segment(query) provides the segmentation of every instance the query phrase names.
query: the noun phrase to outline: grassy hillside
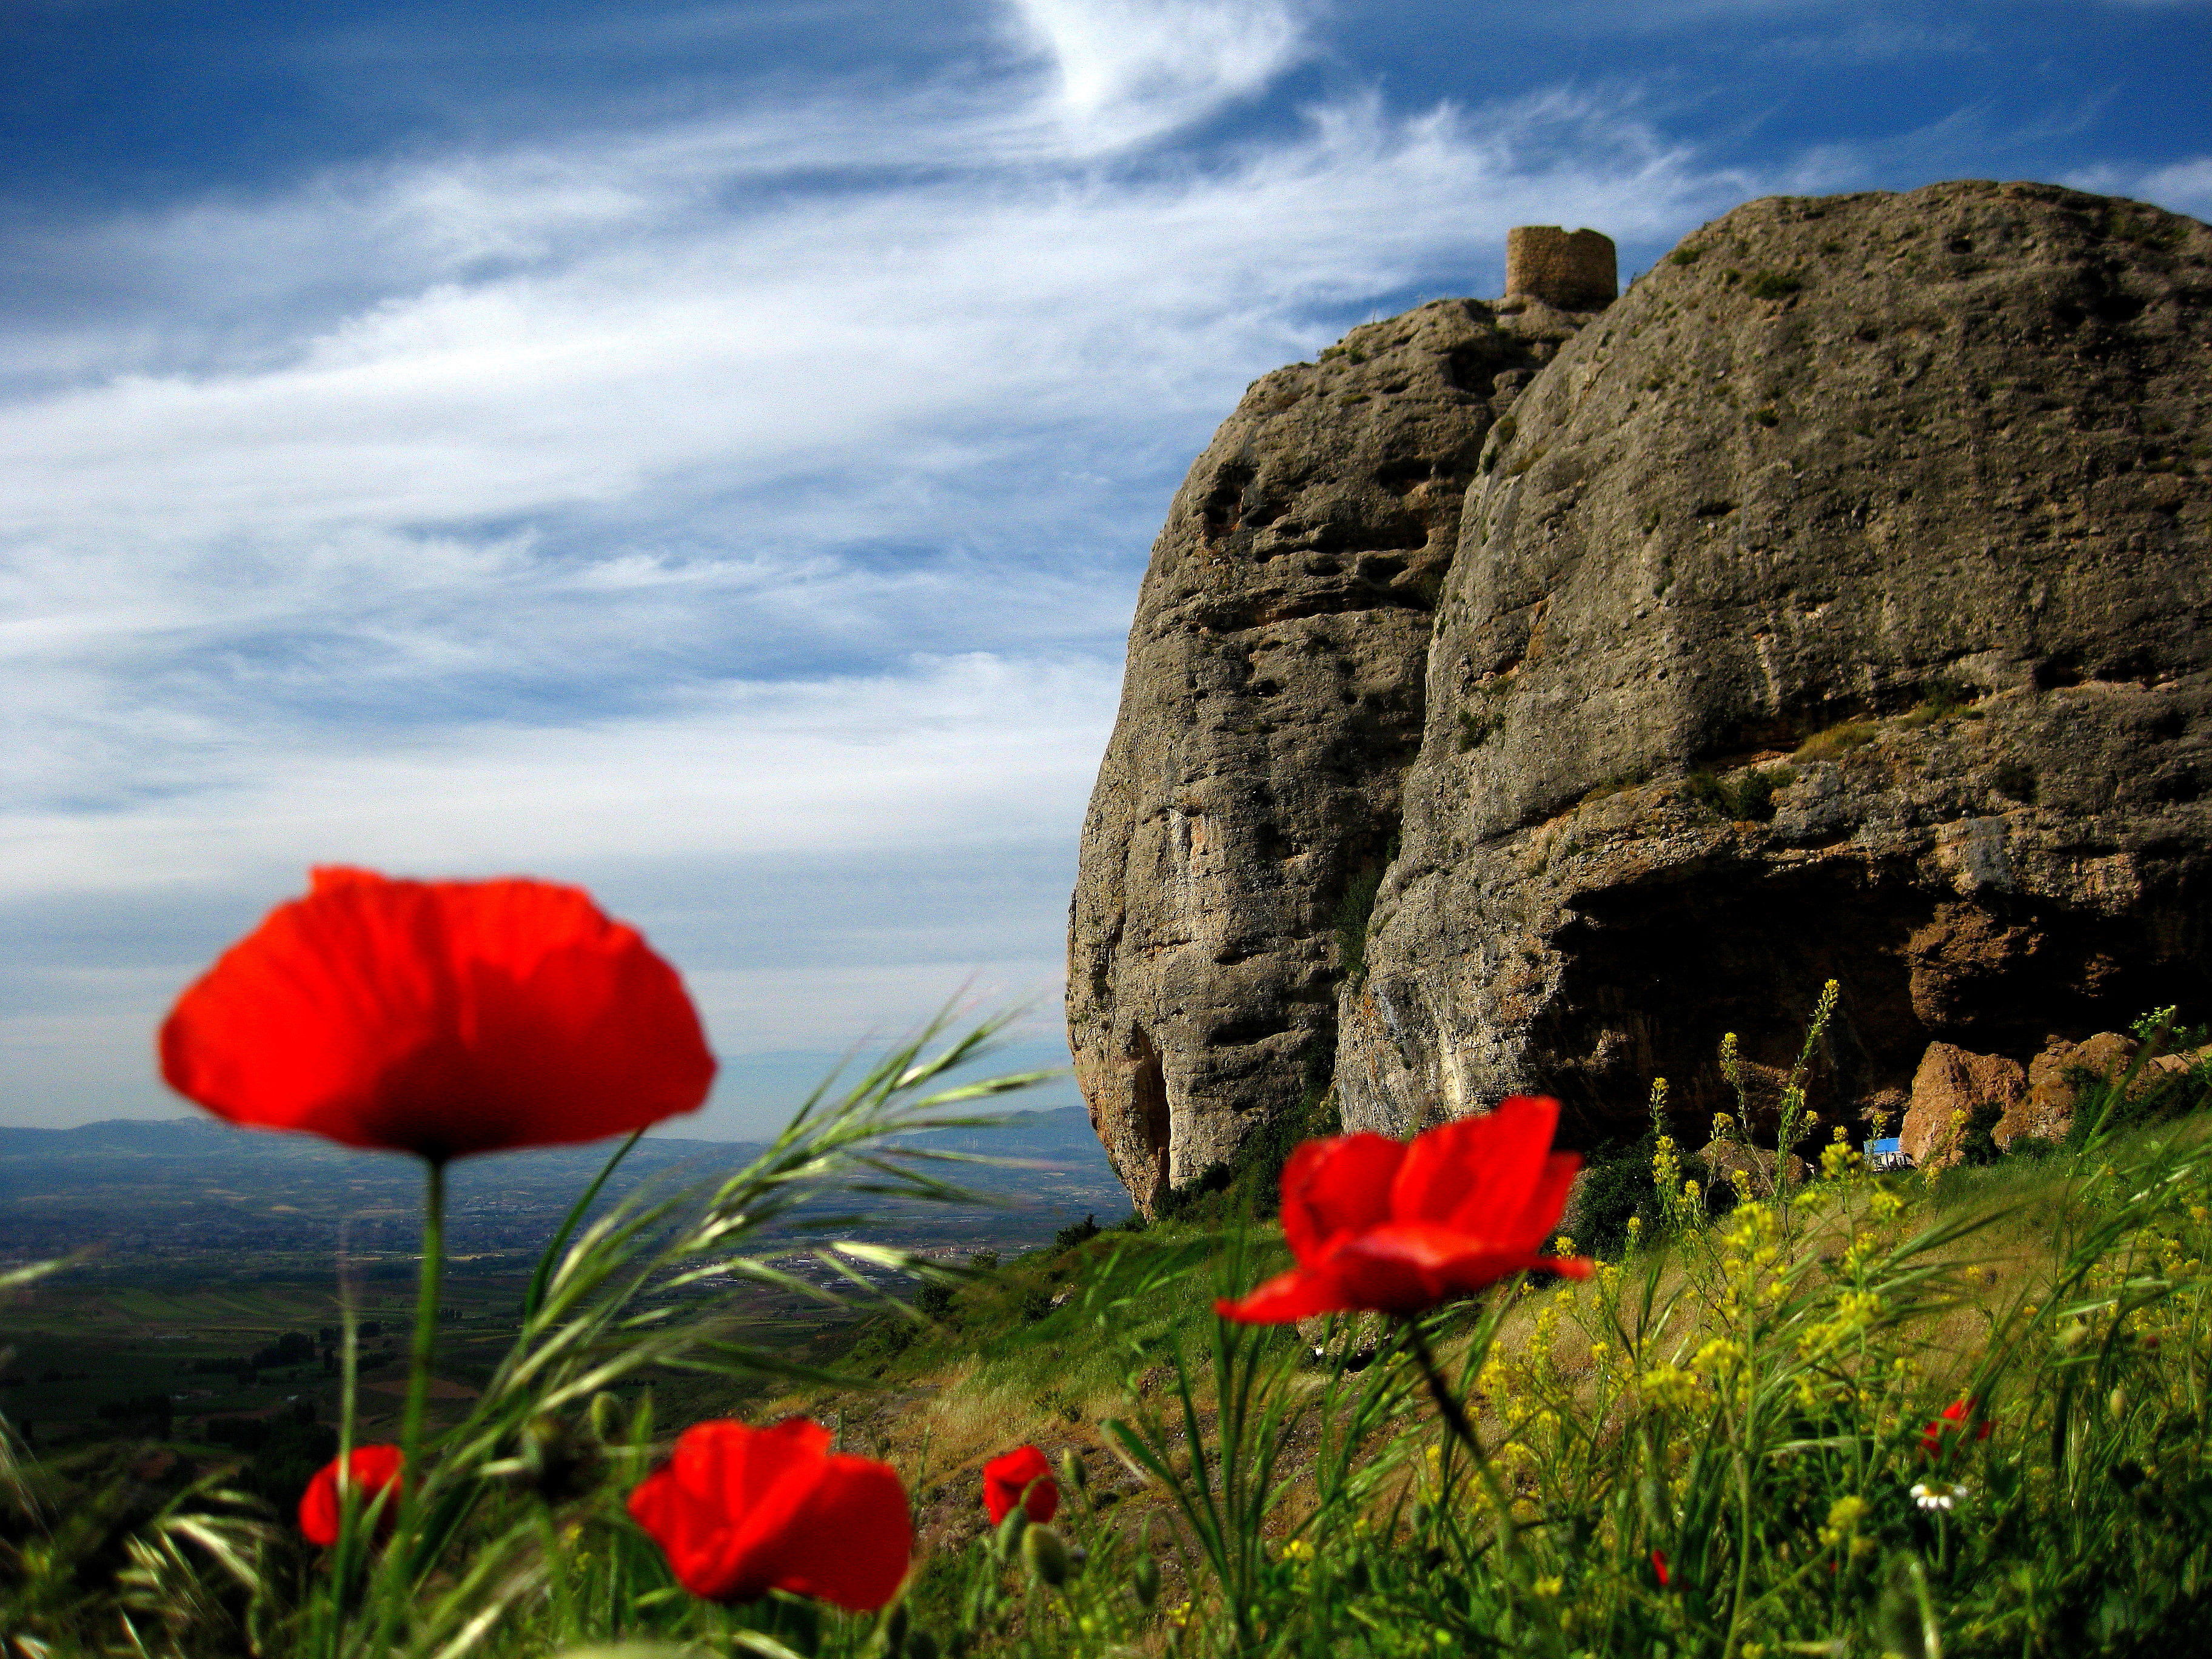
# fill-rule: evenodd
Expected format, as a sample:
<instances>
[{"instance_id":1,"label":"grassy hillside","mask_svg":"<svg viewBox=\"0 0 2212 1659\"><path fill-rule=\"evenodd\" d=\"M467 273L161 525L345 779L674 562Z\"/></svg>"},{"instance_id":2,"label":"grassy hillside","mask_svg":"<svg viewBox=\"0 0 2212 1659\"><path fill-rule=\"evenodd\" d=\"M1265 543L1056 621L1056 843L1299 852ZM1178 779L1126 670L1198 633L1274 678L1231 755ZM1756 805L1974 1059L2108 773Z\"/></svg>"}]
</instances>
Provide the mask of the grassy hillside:
<instances>
[{"instance_id":1,"label":"grassy hillside","mask_svg":"<svg viewBox=\"0 0 2212 1659\"><path fill-rule=\"evenodd\" d=\"M1212 1298L1282 1264L1275 1230L1167 1226L1030 1255L961 1291L910 1338L884 1321L854 1352L880 1389L794 1396L784 1404L842 1419L848 1441L909 1474L934 1550L914 1596L917 1617L972 1621L975 1580L997 1572L976 1495L982 1461L1022 1441L1085 1464L1090 1504L1068 1532L1091 1549L1081 1583L977 1632L993 1651L1107 1652L1118 1642L1159 1650L1417 1653L1486 1648L1566 1653L2165 1653L2207 1628L2212 1475L2202 1447L2208 1158L2196 1124L2119 1133L2085 1158L2021 1158L1925 1178L1867 1174L1845 1158L1787 1203L1746 1201L1717 1219L1682 1214L1577 1285L1534 1285L1434 1322L1433 1337L1470 1401L1515 1525L1508 1540L1480 1477L1438 1428L1395 1330L1374 1316L1253 1334L1217 1325ZM1131 1588L1146 1553L1163 1568L1162 1616L1148 1623ZM1929 1433L1962 1400L1972 1422Z\"/></svg>"},{"instance_id":2,"label":"grassy hillside","mask_svg":"<svg viewBox=\"0 0 2212 1659\"><path fill-rule=\"evenodd\" d=\"M1011 1259L926 1267L914 1306L867 1321L836 1367L745 1409L758 1422L800 1411L834 1428L846 1451L890 1462L913 1498L919 1545L906 1594L882 1615L843 1614L781 1592L727 1609L687 1596L623 1504L681 1425L665 1390L607 1392L587 1362L522 1389L493 1377L431 1472L449 1528L358 1564L350 1590L280 1522L172 1467L17 1467L1 1536L9 1619L51 1651L98 1650L124 1619L146 1653L547 1655L620 1639L659 1653L793 1655L2162 1655L2191 1650L2212 1631L2212 1462L2205 1455L2212 1171L2203 1068L2086 1096L2073 1144L1926 1176L1871 1172L1838 1140L1800 1188L1698 1187L1663 1136L1619 1250L1582 1284L1516 1280L1412 1325L1362 1315L1260 1328L1216 1320L1211 1304L1283 1263L1273 1218L1240 1216L1235 1188L1161 1225L1089 1233ZM977 1498L983 1461L1026 1442L1056 1461L1065 1502L1050 1527L988 1526ZM1444 1431L1415 1343L1432 1347L1477 1447ZM635 1340L602 1322L592 1352L612 1359ZM673 1345L668 1363L711 1358Z\"/></svg>"}]
</instances>

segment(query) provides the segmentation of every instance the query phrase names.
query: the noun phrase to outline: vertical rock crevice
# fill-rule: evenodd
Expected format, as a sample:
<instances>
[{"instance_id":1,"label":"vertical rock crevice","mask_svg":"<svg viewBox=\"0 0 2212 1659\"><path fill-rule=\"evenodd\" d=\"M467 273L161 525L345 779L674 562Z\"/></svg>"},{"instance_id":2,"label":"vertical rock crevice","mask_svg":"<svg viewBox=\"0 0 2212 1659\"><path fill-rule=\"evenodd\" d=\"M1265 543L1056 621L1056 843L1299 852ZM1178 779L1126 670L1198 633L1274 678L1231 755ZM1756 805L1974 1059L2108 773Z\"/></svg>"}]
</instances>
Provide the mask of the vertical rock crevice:
<instances>
[{"instance_id":1,"label":"vertical rock crevice","mask_svg":"<svg viewBox=\"0 0 2212 1659\"><path fill-rule=\"evenodd\" d=\"M1137 1140L1135 1168L1141 1172L1139 1183L1132 1185L1133 1193L1148 1211L1156 1206L1170 1185L1171 1127L1164 1073L1158 1051L1140 1025L1133 1025L1130 1031L1129 1074L1130 1124Z\"/></svg>"},{"instance_id":2,"label":"vertical rock crevice","mask_svg":"<svg viewBox=\"0 0 2212 1659\"><path fill-rule=\"evenodd\" d=\"M1087 816L1070 927L1069 1031L1079 1079L1105 1146L1140 1206L1233 1157L1249 1134L1305 1100L1310 1073L1334 1055L1337 981L1346 969L1342 910L1352 886L1374 884L1396 835L1399 777L1418 751L1424 720L1423 678L1433 609L1458 543L1460 508L1493 422L1583 319L1525 297L1500 310L1470 301L1440 301L1353 331L1320 358L1261 378L1191 470L1156 547L1132 629L1121 714Z\"/></svg>"}]
</instances>

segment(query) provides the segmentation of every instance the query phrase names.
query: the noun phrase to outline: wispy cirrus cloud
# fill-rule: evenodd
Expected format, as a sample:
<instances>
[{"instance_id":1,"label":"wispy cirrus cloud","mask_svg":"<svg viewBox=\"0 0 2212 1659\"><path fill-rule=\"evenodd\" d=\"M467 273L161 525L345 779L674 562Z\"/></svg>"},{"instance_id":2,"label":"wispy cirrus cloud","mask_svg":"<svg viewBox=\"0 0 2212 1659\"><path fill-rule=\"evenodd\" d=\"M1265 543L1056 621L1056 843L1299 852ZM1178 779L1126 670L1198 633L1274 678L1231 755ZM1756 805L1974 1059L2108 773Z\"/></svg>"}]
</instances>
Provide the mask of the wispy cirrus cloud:
<instances>
[{"instance_id":1,"label":"wispy cirrus cloud","mask_svg":"<svg viewBox=\"0 0 2212 1659\"><path fill-rule=\"evenodd\" d=\"M1776 185L1864 185L1903 164L1856 139L1725 166L1667 127L1633 75L1392 103L1352 46L1361 19L1301 0L1025 0L933 15L928 55L756 76L712 98L616 98L509 137L485 129L156 204L23 216L11 230L0 364L0 688L28 736L0 753L0 1025L12 1119L99 1115L175 981L319 860L586 878L682 949L726 1052L830 1046L927 1012L972 967L1011 990L1049 984L1082 804L1112 714L1121 640L1149 539L1174 481L1248 380L1366 316L1434 294L1494 291L1505 228L1529 221L1602 226L1633 267L1701 220ZM654 24L696 34L807 26L806 9L701 9ZM333 45L406 64L422 40ZM2150 180L2181 196L2204 188L2188 163Z\"/></svg>"},{"instance_id":2,"label":"wispy cirrus cloud","mask_svg":"<svg viewBox=\"0 0 2212 1659\"><path fill-rule=\"evenodd\" d=\"M2154 167L2125 167L2106 164L2075 170L2065 180L2080 189L2124 195L2147 201L2203 219L2212 219L2212 155L2205 155Z\"/></svg>"},{"instance_id":3,"label":"wispy cirrus cloud","mask_svg":"<svg viewBox=\"0 0 2212 1659\"><path fill-rule=\"evenodd\" d=\"M1127 599L1101 595L1097 572L1129 580L1163 487L1252 371L1311 348L1361 296L1413 287L1477 288L1508 223L1547 212L1658 234L1741 191L1589 101L1553 96L1488 111L1395 118L1370 100L1316 111L1285 140L1201 172L1130 173L1015 162L723 210L665 183L665 157L692 168L696 149L668 136L596 158L598 194L654 205L530 268L421 282L240 362L93 376L0 407L10 629L0 637L64 751L52 780L69 798L99 798L101 765L124 790L185 788L198 751L252 723L429 726L495 709L526 723L557 680L554 721L716 680L805 677L842 664L873 673L906 652L1111 650ZM489 181L495 162L471 157L468 192L434 189L420 170L316 198L329 234L305 239L296 198L274 207L288 237L365 246L368 226L446 212L465 229L478 199L528 200ZM972 595L1012 580L1033 604L975 615ZM547 166L536 152L512 164L533 179Z\"/></svg>"},{"instance_id":4,"label":"wispy cirrus cloud","mask_svg":"<svg viewBox=\"0 0 2212 1659\"><path fill-rule=\"evenodd\" d=\"M1093 154L1151 140L1217 112L1224 104L1258 94L1313 47L1307 25L1316 7L1288 0L1016 0L1017 38L1032 40L1050 68L1050 107L1072 150Z\"/></svg>"}]
</instances>

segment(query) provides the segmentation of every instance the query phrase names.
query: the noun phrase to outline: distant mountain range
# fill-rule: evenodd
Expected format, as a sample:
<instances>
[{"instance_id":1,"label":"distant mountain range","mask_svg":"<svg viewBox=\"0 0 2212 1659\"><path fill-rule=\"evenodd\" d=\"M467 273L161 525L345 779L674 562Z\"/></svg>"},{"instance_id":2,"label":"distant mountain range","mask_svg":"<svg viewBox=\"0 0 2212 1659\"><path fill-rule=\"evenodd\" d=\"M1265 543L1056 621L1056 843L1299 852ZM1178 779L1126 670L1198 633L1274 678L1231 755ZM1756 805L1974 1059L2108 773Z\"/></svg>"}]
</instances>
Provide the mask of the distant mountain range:
<instances>
[{"instance_id":1,"label":"distant mountain range","mask_svg":"<svg viewBox=\"0 0 2212 1659\"><path fill-rule=\"evenodd\" d=\"M208 1252L323 1257L341 1243L367 1255L416 1247L422 1167L406 1156L353 1151L308 1136L240 1130L207 1117L160 1121L113 1120L64 1130L0 1127L0 1259L21 1259L94 1246L109 1256L174 1258ZM1080 1108L1012 1113L993 1127L929 1132L900 1138L905 1146L1012 1161L1000 1165L938 1165L935 1173L988 1199L987 1206L915 1206L824 1193L806 1207L816 1218L865 1207L876 1231L935 1235L946 1230L1006 1242L1051 1231L1090 1212L1108 1222L1128 1212L1128 1202ZM614 1143L467 1158L451 1165L449 1246L459 1255L533 1252L611 1153ZM608 1188L611 1200L651 1182L678 1188L740 1168L764 1150L763 1144L650 1137L636 1146Z\"/></svg>"}]
</instances>

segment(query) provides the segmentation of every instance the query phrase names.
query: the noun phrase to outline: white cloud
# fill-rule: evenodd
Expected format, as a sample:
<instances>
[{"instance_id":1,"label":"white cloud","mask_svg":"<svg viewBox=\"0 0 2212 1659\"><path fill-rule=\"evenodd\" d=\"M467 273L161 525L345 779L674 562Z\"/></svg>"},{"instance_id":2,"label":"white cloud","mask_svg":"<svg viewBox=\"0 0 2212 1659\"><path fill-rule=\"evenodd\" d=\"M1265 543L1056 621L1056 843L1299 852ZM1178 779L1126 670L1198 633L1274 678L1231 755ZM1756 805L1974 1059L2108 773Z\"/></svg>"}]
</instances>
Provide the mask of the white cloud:
<instances>
[{"instance_id":1,"label":"white cloud","mask_svg":"<svg viewBox=\"0 0 2212 1659\"><path fill-rule=\"evenodd\" d=\"M2123 195L2203 219L2212 220L2212 155L2206 155L2152 169L2134 170L2106 166L2078 170L2068 175L2066 183L2084 190Z\"/></svg>"},{"instance_id":2,"label":"white cloud","mask_svg":"<svg viewBox=\"0 0 2212 1659\"><path fill-rule=\"evenodd\" d=\"M1291 348L1311 309L1367 290L1488 265L1505 224L1534 213L1600 220L1628 236L1682 221L1730 191L1637 129L1608 135L1609 112L1556 96L1488 112L1394 122L1370 103L1323 111L1297 139L1210 174L1149 179L1019 176L986 188L971 178L818 199L741 216L675 216L648 235L613 234L550 269L434 284L366 309L299 343L292 361L273 368L106 378L0 410L0 454L13 481L0 502L0 531L28 538L306 534L334 524L407 525L619 502L684 469L745 488L866 457L940 471L968 447L1062 420L1100 427L1153 408L1164 390L1184 410L1216 398L1224 372Z\"/></svg>"},{"instance_id":3,"label":"white cloud","mask_svg":"<svg viewBox=\"0 0 2212 1659\"><path fill-rule=\"evenodd\" d=\"M285 362L98 379L0 408L1 521L10 538L0 675L54 739L8 763L17 787L99 799L104 790L185 787L210 744L283 743L281 723L319 698L346 712L399 696L435 724L439 699L501 678L564 677L586 699L647 660L679 685L799 646L825 653L1025 648L1024 629L1113 650L1129 589L1100 588L1101 568L1128 581L1167 482L1252 372L1311 347L1316 313L1412 283L1474 288L1511 222L1563 217L1664 236L1740 192L1599 106L1555 96L1492 111L1393 120L1370 101L1322 111L1295 137L1211 172L1127 178L1018 168L720 214L674 213L642 238L624 229L546 268L401 293L297 341ZM337 244L385 201L330 205ZM1026 603L976 610L971 595L1012 584ZM855 562L854 550L886 543L908 555ZM1116 494L1138 481L1150 491L1128 518ZM388 197L422 199L415 179L397 179ZM689 155L674 139L632 149Z\"/></svg>"},{"instance_id":4,"label":"white cloud","mask_svg":"<svg viewBox=\"0 0 2212 1659\"><path fill-rule=\"evenodd\" d=\"M999 913L890 925L896 896L792 992L732 962L716 996L757 1048L786 1024L817 1040L900 984L901 1024L970 964L1049 974L1083 803L1112 716L1120 644L1144 550L1174 479L1251 375L1312 349L1375 298L1492 285L1508 225L1583 222L1656 245L1749 191L1611 103L1559 94L1403 117L1358 96L1277 119L1217 149L1143 150L1266 87L1307 50L1304 10L1285 3L1028 0L1023 57L960 65L890 97L819 88L678 125L333 174L273 200L213 204L47 235L41 258L100 269L117 298L97 319L27 316L0 345L0 689L30 737L0 756L0 906L78 896L130 925L189 892L246 921L313 862L613 880L633 910L699 890L701 871L733 857L896 868L947 848L987 868L1014 849L1049 850ZM147 990L94 994L57 934L30 938L15 1005L47 1098L81 1100L114 1066L71 1051L159 1014ZM214 911L154 953L177 974L224 942Z\"/></svg>"},{"instance_id":5,"label":"white cloud","mask_svg":"<svg viewBox=\"0 0 2212 1659\"><path fill-rule=\"evenodd\" d=\"M1152 139L1213 113L1225 103L1258 94L1309 50L1304 8L1276 0L1014 0L1014 9L1026 33L1043 47L1055 70L1057 112L1073 145L1083 149L1107 149Z\"/></svg>"},{"instance_id":6,"label":"white cloud","mask_svg":"<svg viewBox=\"0 0 2212 1659\"><path fill-rule=\"evenodd\" d=\"M101 811L19 810L0 817L0 902L58 894L159 890L190 883L228 886L248 876L283 889L307 862L348 862L420 874L556 873L580 865L801 854L853 854L1064 837L1080 813L1110 721L1114 684L1108 665L974 657L891 678L770 684L726 683L695 690L646 718L526 726L509 723L441 728L415 738L367 733L349 743L259 744L179 787Z\"/></svg>"}]
</instances>

